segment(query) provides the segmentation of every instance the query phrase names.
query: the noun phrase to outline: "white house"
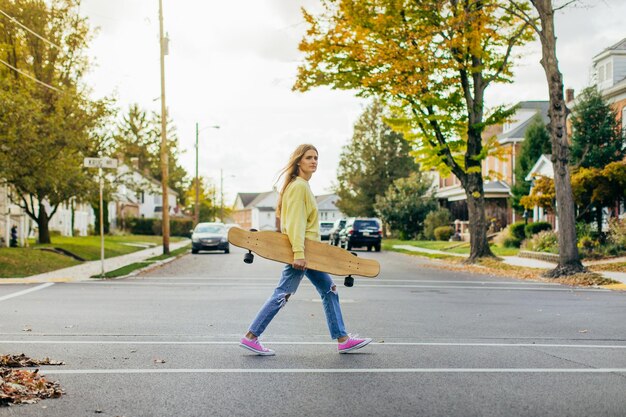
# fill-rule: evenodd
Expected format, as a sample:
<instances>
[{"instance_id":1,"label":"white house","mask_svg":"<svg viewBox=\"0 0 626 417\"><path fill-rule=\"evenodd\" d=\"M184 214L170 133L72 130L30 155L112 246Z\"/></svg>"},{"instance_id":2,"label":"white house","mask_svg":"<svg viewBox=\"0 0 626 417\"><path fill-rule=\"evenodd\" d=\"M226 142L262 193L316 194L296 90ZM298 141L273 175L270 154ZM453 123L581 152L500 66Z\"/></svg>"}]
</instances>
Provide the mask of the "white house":
<instances>
[{"instance_id":1,"label":"white house","mask_svg":"<svg viewBox=\"0 0 626 417\"><path fill-rule=\"evenodd\" d=\"M262 193L238 193L235 202L233 213L233 217L235 222L245 229L253 228L259 230L276 230L276 207L278 199L278 192L274 191L270 191ZM335 204L338 198L335 194L328 194L326 195L316 196L318 207L320 221L333 221L340 218L345 217L337 208Z\"/></svg>"}]
</instances>

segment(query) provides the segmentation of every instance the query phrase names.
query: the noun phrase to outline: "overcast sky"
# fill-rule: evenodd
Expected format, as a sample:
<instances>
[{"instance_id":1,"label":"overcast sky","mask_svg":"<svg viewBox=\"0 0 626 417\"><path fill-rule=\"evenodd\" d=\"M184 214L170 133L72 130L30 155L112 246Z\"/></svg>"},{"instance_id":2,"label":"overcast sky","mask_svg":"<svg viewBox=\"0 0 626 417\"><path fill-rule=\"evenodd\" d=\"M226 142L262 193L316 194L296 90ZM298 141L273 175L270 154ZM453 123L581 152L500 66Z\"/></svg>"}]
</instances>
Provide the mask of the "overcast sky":
<instances>
[{"instance_id":1,"label":"overcast sky","mask_svg":"<svg viewBox=\"0 0 626 417\"><path fill-rule=\"evenodd\" d=\"M292 150L300 143L313 143L320 152L320 167L310 183L315 194L328 193L335 179L340 150L351 138L353 125L367 103L350 92L318 88L306 93L291 92L298 64L302 57L297 48L306 28L299 8L303 6L309 10L320 8L317 0L246 0L232 1L164 0L164 27L170 38L170 53L166 58L166 102L177 129L182 151L181 162L192 176L195 171L195 122L202 128L218 124L220 129L207 128L200 133L199 172L219 184L222 168L226 203L231 204L237 192L261 192L270 190ZM124 111L133 102L148 110L160 110L160 96L158 0L83 0L81 10L99 30L90 48L93 67L85 82L93 87L95 97L114 96ZM625 37L626 0L587 0L585 8L571 8L559 14L556 22L558 38L557 51L566 86L579 91L588 85L592 57ZM548 99L545 76L539 63L541 46L536 42L524 48L516 72L515 84L492 86L487 95L487 105L513 104L519 101Z\"/></svg>"}]
</instances>

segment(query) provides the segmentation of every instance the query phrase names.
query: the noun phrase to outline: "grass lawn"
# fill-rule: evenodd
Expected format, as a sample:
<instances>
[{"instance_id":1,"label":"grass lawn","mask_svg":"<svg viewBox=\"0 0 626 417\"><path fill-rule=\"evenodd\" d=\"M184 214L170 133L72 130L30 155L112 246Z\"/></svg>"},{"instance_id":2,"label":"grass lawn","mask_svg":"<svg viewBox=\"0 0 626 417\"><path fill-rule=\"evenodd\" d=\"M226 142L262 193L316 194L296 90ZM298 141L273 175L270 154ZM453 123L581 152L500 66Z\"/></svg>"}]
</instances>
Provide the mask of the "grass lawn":
<instances>
[{"instance_id":1,"label":"grass lawn","mask_svg":"<svg viewBox=\"0 0 626 417\"><path fill-rule=\"evenodd\" d=\"M391 248L395 245L409 245L429 249L442 251L450 253L463 254L469 255L470 251L470 246L469 242L432 241L421 241L409 240L405 241L392 239L387 239L384 241L388 250L394 250ZM519 252L519 248L507 248L492 244L490 245L491 249L496 256L514 256Z\"/></svg>"},{"instance_id":2,"label":"grass lawn","mask_svg":"<svg viewBox=\"0 0 626 417\"><path fill-rule=\"evenodd\" d=\"M104 276L106 278L113 278L125 276L136 270L146 267L158 261L163 260L185 254L190 252L190 246L188 245L183 247L176 250L172 251L167 255L161 255L150 258L145 261L130 264L112 271L106 272ZM98 276L92 276L92 278L100 278L99 274Z\"/></svg>"},{"instance_id":3,"label":"grass lawn","mask_svg":"<svg viewBox=\"0 0 626 417\"><path fill-rule=\"evenodd\" d=\"M0 278L24 277L76 265L80 262L72 258L62 255L56 253L32 249L34 248L0 248Z\"/></svg>"},{"instance_id":4,"label":"grass lawn","mask_svg":"<svg viewBox=\"0 0 626 417\"><path fill-rule=\"evenodd\" d=\"M54 236L50 238L53 243L41 245L31 241L31 245L35 247L55 247L64 249L88 261L96 260L100 259L100 236L73 237ZM137 235L121 235L117 236L104 236L105 258L109 258L127 254L153 246L161 245L163 239L159 236ZM171 237L169 241L173 243L181 240L181 238ZM143 247L139 246L127 245L130 244L148 244L152 245Z\"/></svg>"}]
</instances>

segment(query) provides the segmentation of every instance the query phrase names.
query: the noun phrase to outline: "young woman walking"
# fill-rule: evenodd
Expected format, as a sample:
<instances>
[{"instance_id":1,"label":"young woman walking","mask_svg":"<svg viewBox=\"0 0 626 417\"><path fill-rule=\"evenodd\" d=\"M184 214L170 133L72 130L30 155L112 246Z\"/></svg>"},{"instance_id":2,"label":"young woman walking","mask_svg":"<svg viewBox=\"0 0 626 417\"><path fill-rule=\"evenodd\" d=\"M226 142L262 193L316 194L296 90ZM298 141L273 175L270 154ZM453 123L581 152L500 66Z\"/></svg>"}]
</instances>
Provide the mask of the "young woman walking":
<instances>
[{"instance_id":1,"label":"young woman walking","mask_svg":"<svg viewBox=\"0 0 626 417\"><path fill-rule=\"evenodd\" d=\"M315 287L321 297L331 338L338 340L338 353L346 353L363 347L372 342L370 338L361 339L347 334L344 326L337 289L330 276L326 273L305 268L307 264L304 253L304 239L320 240L318 211L316 201L308 182L317 169L318 153L314 145L304 144L297 147L291 156L289 162L280 174L286 179L280 192L277 207L277 217L280 218L281 232L288 235L294 254L293 264L285 266L278 285L257 314L245 336L241 338L240 346L259 355L275 355L274 351L263 346L258 339L281 308L285 306L290 296L295 293L302 279L305 274Z\"/></svg>"}]
</instances>

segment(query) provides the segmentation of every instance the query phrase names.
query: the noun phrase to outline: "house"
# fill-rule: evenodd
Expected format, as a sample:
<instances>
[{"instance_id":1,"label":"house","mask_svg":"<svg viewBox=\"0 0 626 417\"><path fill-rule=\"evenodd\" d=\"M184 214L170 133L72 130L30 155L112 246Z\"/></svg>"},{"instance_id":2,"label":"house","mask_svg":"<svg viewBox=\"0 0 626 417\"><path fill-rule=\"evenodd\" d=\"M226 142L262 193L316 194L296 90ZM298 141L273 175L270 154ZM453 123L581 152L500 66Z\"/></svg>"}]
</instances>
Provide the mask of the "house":
<instances>
[{"instance_id":1,"label":"house","mask_svg":"<svg viewBox=\"0 0 626 417\"><path fill-rule=\"evenodd\" d=\"M525 180L531 183L531 189L532 189L534 180L539 177L545 177L553 179L554 175L553 165L551 159L551 155L544 154L539 158L535 164L530 170ZM558 224L557 219L554 213L546 212L542 207L533 207L532 222L543 221L550 222L554 230L558 230Z\"/></svg>"},{"instance_id":2,"label":"house","mask_svg":"<svg viewBox=\"0 0 626 417\"><path fill-rule=\"evenodd\" d=\"M272 191L257 193L238 193L235 202L232 216L235 222L245 229L249 229L253 228L259 230L276 230L276 207L278 199L278 191Z\"/></svg>"},{"instance_id":3,"label":"house","mask_svg":"<svg viewBox=\"0 0 626 417\"><path fill-rule=\"evenodd\" d=\"M235 222L245 229L253 228L259 230L276 230L276 208L279 194L275 190L262 193L238 193L235 202L232 216ZM337 195L333 194L325 194L327 195L316 196L320 221L333 221L337 219L345 217L337 208L335 204L338 199Z\"/></svg>"},{"instance_id":4,"label":"house","mask_svg":"<svg viewBox=\"0 0 626 417\"><path fill-rule=\"evenodd\" d=\"M497 231L518 219L511 203L511 188L517 181L514 172L517 156L520 152L521 144L524 140L526 131L531 124L535 116L539 115L548 124L548 101L522 101L515 106L515 112L509 121L501 125L488 126L483 133L483 139L486 140L495 136L499 144L502 148L503 158L489 156L482 162L482 168L485 179L484 185L486 218L491 221ZM469 221L469 216L465 192L458 179L453 174L445 178L439 177L435 195L439 202L440 206L448 208L462 234L466 233Z\"/></svg>"}]
</instances>

